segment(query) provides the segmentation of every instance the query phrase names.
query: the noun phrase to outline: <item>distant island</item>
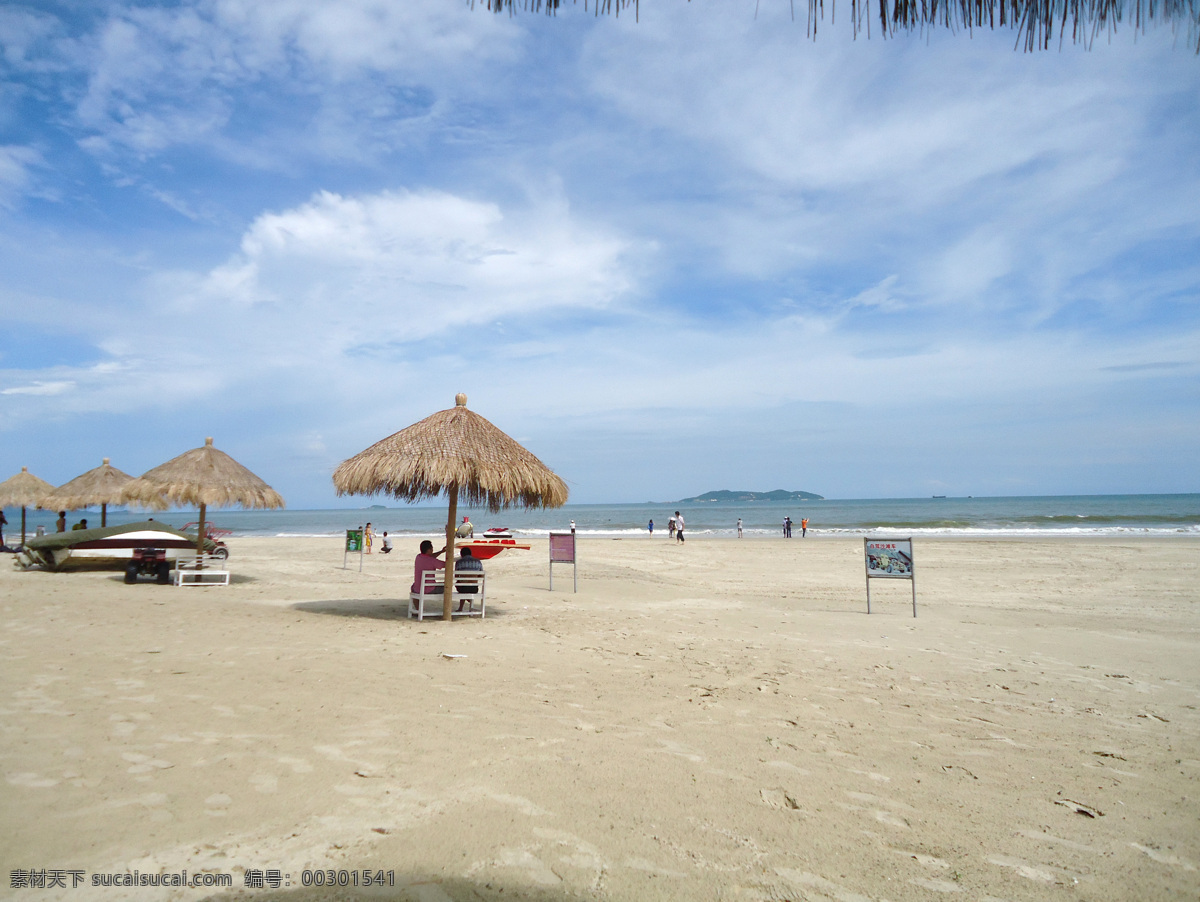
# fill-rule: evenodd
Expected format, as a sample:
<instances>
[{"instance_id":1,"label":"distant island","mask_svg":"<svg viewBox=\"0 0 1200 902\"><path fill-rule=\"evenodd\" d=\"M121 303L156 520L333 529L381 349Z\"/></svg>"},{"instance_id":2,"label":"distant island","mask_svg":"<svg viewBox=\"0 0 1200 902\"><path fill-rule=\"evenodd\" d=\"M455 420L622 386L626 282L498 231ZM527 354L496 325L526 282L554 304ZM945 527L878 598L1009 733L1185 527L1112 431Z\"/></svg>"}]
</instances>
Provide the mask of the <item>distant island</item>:
<instances>
[{"instance_id":1,"label":"distant island","mask_svg":"<svg viewBox=\"0 0 1200 902\"><path fill-rule=\"evenodd\" d=\"M677 503L728 502L754 502L765 501L769 502L786 501L814 501L825 500L822 495L801 491L789 491L780 489L766 492L720 490L712 491L694 497L682 499Z\"/></svg>"}]
</instances>

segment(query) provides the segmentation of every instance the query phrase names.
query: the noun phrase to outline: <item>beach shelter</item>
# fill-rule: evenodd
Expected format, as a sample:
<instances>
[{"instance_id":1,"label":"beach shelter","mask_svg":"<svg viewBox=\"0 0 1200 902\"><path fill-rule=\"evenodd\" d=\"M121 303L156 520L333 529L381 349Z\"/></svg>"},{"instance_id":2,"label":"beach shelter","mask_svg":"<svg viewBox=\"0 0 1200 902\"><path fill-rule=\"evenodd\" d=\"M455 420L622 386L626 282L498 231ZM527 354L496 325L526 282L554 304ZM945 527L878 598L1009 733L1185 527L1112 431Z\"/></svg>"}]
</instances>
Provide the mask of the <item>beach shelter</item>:
<instances>
[{"instance_id":1,"label":"beach shelter","mask_svg":"<svg viewBox=\"0 0 1200 902\"><path fill-rule=\"evenodd\" d=\"M107 504L121 504L121 492L133 477L110 465L110 458L104 458L100 466L86 472L53 490L43 502L43 507L54 507L60 509L77 510L97 504L101 505L101 528L106 526ZM164 502L158 509L164 509L168 506Z\"/></svg>"},{"instance_id":2,"label":"beach shelter","mask_svg":"<svg viewBox=\"0 0 1200 902\"><path fill-rule=\"evenodd\" d=\"M162 509L167 506L197 506L199 511L197 554L203 553L207 507L219 508L237 506L254 509L276 509L286 507L283 498L260 478L226 454L213 446L213 439L209 436L202 447L186 452L130 481L121 492L121 502L138 506Z\"/></svg>"},{"instance_id":3,"label":"beach shelter","mask_svg":"<svg viewBox=\"0 0 1200 902\"><path fill-rule=\"evenodd\" d=\"M19 473L0 484L0 508L21 506L21 544L24 545L26 536L26 509L30 507L39 508L46 496L54 491L54 486L28 472L28 468L24 466Z\"/></svg>"},{"instance_id":4,"label":"beach shelter","mask_svg":"<svg viewBox=\"0 0 1200 902\"><path fill-rule=\"evenodd\" d=\"M446 567L453 569L458 501L474 506L485 506L493 512L515 505L529 509L561 507L568 499L567 485L529 451L477 413L468 410L466 394L459 393L454 408L440 411L378 442L340 465L332 472L337 495L385 493L406 503L446 493L449 504L446 531ZM452 594L444 594L443 620L451 620Z\"/></svg>"}]
</instances>

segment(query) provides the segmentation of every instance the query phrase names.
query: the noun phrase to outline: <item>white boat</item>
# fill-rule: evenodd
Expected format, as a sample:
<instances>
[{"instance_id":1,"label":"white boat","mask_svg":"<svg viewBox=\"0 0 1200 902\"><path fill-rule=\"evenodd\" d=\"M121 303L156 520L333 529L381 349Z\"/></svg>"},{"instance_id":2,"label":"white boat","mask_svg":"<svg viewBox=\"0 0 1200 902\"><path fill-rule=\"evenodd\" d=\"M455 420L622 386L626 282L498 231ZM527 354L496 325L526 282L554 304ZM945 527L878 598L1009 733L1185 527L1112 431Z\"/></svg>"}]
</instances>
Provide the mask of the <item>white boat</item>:
<instances>
[{"instance_id":1,"label":"white boat","mask_svg":"<svg viewBox=\"0 0 1200 902\"><path fill-rule=\"evenodd\" d=\"M122 569L132 560L135 549L156 549L164 551L167 561L173 561L177 556L195 553L197 537L152 520L103 528L76 530L31 538L16 556L15 565L24 569L39 568L55 571L78 569ZM218 543L208 538L204 549L210 553L218 551Z\"/></svg>"}]
</instances>

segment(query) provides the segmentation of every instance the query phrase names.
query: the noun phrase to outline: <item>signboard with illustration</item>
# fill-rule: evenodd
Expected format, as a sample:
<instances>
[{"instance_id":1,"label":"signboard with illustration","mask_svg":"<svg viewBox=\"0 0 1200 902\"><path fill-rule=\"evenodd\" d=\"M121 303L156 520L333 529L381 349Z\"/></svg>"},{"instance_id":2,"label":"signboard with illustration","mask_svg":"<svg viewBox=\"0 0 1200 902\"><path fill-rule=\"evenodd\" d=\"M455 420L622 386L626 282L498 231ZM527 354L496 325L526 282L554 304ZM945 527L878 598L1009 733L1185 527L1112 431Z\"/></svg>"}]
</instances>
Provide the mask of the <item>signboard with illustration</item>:
<instances>
[{"instance_id":1,"label":"signboard with illustration","mask_svg":"<svg viewBox=\"0 0 1200 902\"><path fill-rule=\"evenodd\" d=\"M866 560L868 577L913 579L912 539L866 539Z\"/></svg>"},{"instance_id":2,"label":"signboard with illustration","mask_svg":"<svg viewBox=\"0 0 1200 902\"><path fill-rule=\"evenodd\" d=\"M867 613L871 612L870 580L875 578L894 579L908 579L912 586L912 596L913 616L916 617L915 566L911 537L903 538L864 538L864 562L866 575Z\"/></svg>"},{"instance_id":3,"label":"signboard with illustration","mask_svg":"<svg viewBox=\"0 0 1200 902\"><path fill-rule=\"evenodd\" d=\"M343 569L347 569L347 562L349 554L356 553L360 556L360 571L362 571L364 547L364 529L360 526L359 528L346 530L346 536L344 550Z\"/></svg>"}]
</instances>

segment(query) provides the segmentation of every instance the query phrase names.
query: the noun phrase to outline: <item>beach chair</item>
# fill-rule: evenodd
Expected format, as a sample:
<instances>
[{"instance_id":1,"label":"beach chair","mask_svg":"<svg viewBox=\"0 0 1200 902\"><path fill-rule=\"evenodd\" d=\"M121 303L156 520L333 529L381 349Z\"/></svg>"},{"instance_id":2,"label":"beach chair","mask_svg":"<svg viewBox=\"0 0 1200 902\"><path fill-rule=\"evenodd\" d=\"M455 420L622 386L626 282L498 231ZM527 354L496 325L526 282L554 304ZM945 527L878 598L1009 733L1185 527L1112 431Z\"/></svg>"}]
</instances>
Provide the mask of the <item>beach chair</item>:
<instances>
[{"instance_id":1,"label":"beach chair","mask_svg":"<svg viewBox=\"0 0 1200 902\"><path fill-rule=\"evenodd\" d=\"M205 554L203 555L189 555L177 557L175 563L174 585L178 587L187 586L228 586L230 579L230 572L226 567L226 559L213 555Z\"/></svg>"},{"instance_id":2,"label":"beach chair","mask_svg":"<svg viewBox=\"0 0 1200 902\"><path fill-rule=\"evenodd\" d=\"M476 616L484 619L486 608L486 574L482 571L459 571L453 575L454 587L451 607L452 617ZM438 590L444 587L445 570L430 570L423 572L417 591L410 592L408 611L409 620L415 617L420 621L429 617L442 617L444 593ZM476 592L465 592L460 590L467 587L474 588ZM458 610L460 603L465 607L462 611Z\"/></svg>"}]
</instances>

